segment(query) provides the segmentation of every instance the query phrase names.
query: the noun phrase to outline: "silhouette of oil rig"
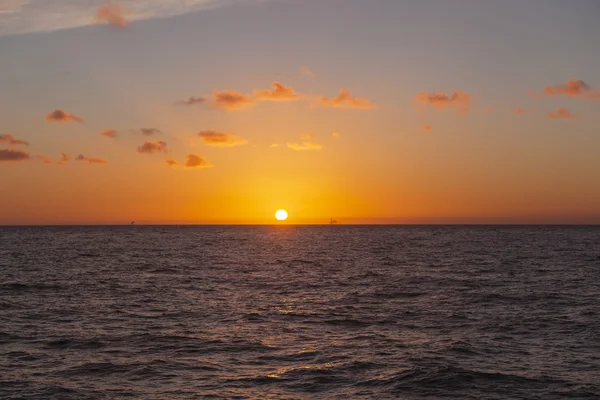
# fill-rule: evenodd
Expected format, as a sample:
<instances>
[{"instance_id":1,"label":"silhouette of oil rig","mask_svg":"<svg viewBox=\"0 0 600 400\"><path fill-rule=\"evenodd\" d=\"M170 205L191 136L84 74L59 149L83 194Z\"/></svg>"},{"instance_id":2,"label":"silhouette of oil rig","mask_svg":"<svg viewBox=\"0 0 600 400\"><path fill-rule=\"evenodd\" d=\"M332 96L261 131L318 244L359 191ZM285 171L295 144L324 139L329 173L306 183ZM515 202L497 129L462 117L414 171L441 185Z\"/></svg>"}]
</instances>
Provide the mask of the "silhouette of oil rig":
<instances>
[{"instance_id":1,"label":"silhouette of oil rig","mask_svg":"<svg viewBox=\"0 0 600 400\"><path fill-rule=\"evenodd\" d=\"M331 217L330 216L330 220L329 223L332 224L337 224L337 220L336 220Z\"/></svg>"}]
</instances>

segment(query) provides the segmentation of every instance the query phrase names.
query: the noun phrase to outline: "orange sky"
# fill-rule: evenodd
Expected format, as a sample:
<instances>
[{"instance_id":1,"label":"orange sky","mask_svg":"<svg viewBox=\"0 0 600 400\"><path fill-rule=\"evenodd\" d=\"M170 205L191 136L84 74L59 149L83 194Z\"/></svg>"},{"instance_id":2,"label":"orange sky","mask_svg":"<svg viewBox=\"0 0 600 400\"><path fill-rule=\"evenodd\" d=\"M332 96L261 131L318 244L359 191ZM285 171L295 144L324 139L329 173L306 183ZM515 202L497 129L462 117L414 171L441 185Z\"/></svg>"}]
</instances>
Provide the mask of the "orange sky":
<instances>
[{"instance_id":1,"label":"orange sky","mask_svg":"<svg viewBox=\"0 0 600 400\"><path fill-rule=\"evenodd\" d=\"M82 6L70 16L46 21L35 0L27 7L16 5L0 14L1 79L0 88L0 224L122 224L134 220L140 224L273 223L276 209L287 209L290 223L327 223L332 216L342 223L600 223L600 76L593 32L600 34L591 10L564 5L481 2L477 14L486 30L466 22L472 17L469 2L457 1L458 14L439 1L420 5L381 0L370 3L348 0L341 16L338 0L242 2L236 5L193 1L183 5L174 0L153 0L144 6L131 1L99 10ZM415 36L419 21L432 29ZM50 0L57 9L68 6L66 0Z\"/></svg>"}]
</instances>

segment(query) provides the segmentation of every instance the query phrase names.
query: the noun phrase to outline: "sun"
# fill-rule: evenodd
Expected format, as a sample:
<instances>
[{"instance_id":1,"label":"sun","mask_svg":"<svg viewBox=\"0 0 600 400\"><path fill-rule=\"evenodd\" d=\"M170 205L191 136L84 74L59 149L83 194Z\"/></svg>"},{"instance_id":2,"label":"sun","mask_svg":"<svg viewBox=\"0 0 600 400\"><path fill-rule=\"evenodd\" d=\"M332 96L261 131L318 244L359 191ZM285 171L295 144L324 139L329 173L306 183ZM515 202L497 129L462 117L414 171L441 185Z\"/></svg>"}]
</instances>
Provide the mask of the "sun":
<instances>
[{"instance_id":1,"label":"sun","mask_svg":"<svg viewBox=\"0 0 600 400\"><path fill-rule=\"evenodd\" d=\"M275 214L276 219L279 221L283 221L287 220L288 216L288 214L286 210L280 209Z\"/></svg>"}]
</instances>

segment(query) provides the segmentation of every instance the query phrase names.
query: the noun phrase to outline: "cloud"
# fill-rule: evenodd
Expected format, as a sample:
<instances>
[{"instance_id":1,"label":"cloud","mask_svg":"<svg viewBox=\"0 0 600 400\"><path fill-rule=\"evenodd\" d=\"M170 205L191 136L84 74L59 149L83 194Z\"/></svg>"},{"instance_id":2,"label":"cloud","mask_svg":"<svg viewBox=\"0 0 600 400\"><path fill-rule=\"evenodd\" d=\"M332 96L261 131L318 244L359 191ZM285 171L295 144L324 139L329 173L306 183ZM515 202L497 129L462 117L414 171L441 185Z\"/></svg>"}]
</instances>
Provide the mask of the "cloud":
<instances>
[{"instance_id":1,"label":"cloud","mask_svg":"<svg viewBox=\"0 0 600 400\"><path fill-rule=\"evenodd\" d=\"M162 152L166 153L167 151L167 147L166 149L167 144L163 141L157 141L155 142L145 142L140 146L137 147L137 152L144 154L152 154L158 152Z\"/></svg>"},{"instance_id":2,"label":"cloud","mask_svg":"<svg viewBox=\"0 0 600 400\"><path fill-rule=\"evenodd\" d=\"M53 164L53 160L50 158L44 155L40 154L36 154L33 158L40 161L45 164Z\"/></svg>"},{"instance_id":3,"label":"cloud","mask_svg":"<svg viewBox=\"0 0 600 400\"><path fill-rule=\"evenodd\" d=\"M366 109L372 109L377 108L377 105L373 103L370 99L366 98L355 98L349 90L342 88L336 96L329 98L322 96L318 98L318 106L328 108L343 108Z\"/></svg>"},{"instance_id":4,"label":"cloud","mask_svg":"<svg viewBox=\"0 0 600 400\"><path fill-rule=\"evenodd\" d=\"M143 135L146 136L151 136L160 134L164 133L162 131L156 128L140 128L139 132Z\"/></svg>"},{"instance_id":5,"label":"cloud","mask_svg":"<svg viewBox=\"0 0 600 400\"><path fill-rule=\"evenodd\" d=\"M18 12L21 11L22 7L30 2L28 1L30 0L3 0L0 4L0 14L13 14Z\"/></svg>"},{"instance_id":6,"label":"cloud","mask_svg":"<svg viewBox=\"0 0 600 400\"><path fill-rule=\"evenodd\" d=\"M212 164L209 162L202 156L191 154L189 154L185 159L184 165L188 168L199 168L212 167Z\"/></svg>"},{"instance_id":7,"label":"cloud","mask_svg":"<svg viewBox=\"0 0 600 400\"><path fill-rule=\"evenodd\" d=\"M238 136L234 133L214 131L212 130L198 132L198 136L202 139L203 143L211 146L230 147L247 144L247 140Z\"/></svg>"},{"instance_id":8,"label":"cloud","mask_svg":"<svg viewBox=\"0 0 600 400\"><path fill-rule=\"evenodd\" d=\"M280 147L280 145L275 143L273 144L271 144L270 147L273 148Z\"/></svg>"},{"instance_id":9,"label":"cloud","mask_svg":"<svg viewBox=\"0 0 600 400\"><path fill-rule=\"evenodd\" d=\"M87 157L81 154L74 159L77 161L81 161L86 162L91 165L94 164L108 164L108 161L104 159L92 157Z\"/></svg>"},{"instance_id":10,"label":"cloud","mask_svg":"<svg viewBox=\"0 0 600 400\"><path fill-rule=\"evenodd\" d=\"M516 115L521 115L526 113L526 109L522 108L516 108L512 110L512 113Z\"/></svg>"},{"instance_id":11,"label":"cloud","mask_svg":"<svg viewBox=\"0 0 600 400\"><path fill-rule=\"evenodd\" d=\"M314 78L317 76L306 66L300 66L299 69L300 73L307 76Z\"/></svg>"},{"instance_id":12,"label":"cloud","mask_svg":"<svg viewBox=\"0 0 600 400\"><path fill-rule=\"evenodd\" d=\"M14 146L23 145L27 146L30 144L26 141L20 140L15 138L13 135L9 134L0 134L0 144L5 144L10 146Z\"/></svg>"},{"instance_id":13,"label":"cloud","mask_svg":"<svg viewBox=\"0 0 600 400\"><path fill-rule=\"evenodd\" d=\"M5 149L0 149L0 162L14 162L25 161L30 159L30 154L27 152L19 150Z\"/></svg>"},{"instance_id":14,"label":"cloud","mask_svg":"<svg viewBox=\"0 0 600 400\"><path fill-rule=\"evenodd\" d=\"M287 143L287 147L291 149L299 151L306 150L320 150L323 148L320 144L308 141L305 141L301 143Z\"/></svg>"},{"instance_id":15,"label":"cloud","mask_svg":"<svg viewBox=\"0 0 600 400\"><path fill-rule=\"evenodd\" d=\"M58 109L46 115L46 121L51 122L59 123L68 122L74 121L75 122L83 123L84 121L82 118L74 114L66 112L60 109Z\"/></svg>"},{"instance_id":16,"label":"cloud","mask_svg":"<svg viewBox=\"0 0 600 400\"><path fill-rule=\"evenodd\" d=\"M591 89L593 88L583 81L574 78L570 78L563 84L545 87L542 93L530 93L531 97L537 98L544 96L550 97L555 96L566 96L589 100L596 100L600 99L600 91Z\"/></svg>"},{"instance_id":17,"label":"cloud","mask_svg":"<svg viewBox=\"0 0 600 400\"><path fill-rule=\"evenodd\" d=\"M178 101L174 104L179 105L190 105L203 104L207 102L207 99L204 97L191 97L187 100L184 100Z\"/></svg>"},{"instance_id":18,"label":"cloud","mask_svg":"<svg viewBox=\"0 0 600 400\"><path fill-rule=\"evenodd\" d=\"M226 110L239 110L248 108L254 106L256 102L255 99L250 96L240 93L234 90L225 90L223 91L213 90L212 94L214 99L212 102L212 104L219 108Z\"/></svg>"},{"instance_id":19,"label":"cloud","mask_svg":"<svg viewBox=\"0 0 600 400\"><path fill-rule=\"evenodd\" d=\"M469 111L471 96L467 93L457 90L450 96L446 93L442 92L426 93L422 92L417 95L414 100L418 105L426 106L431 105L436 109L442 111L447 108L455 108L459 113L464 114Z\"/></svg>"},{"instance_id":20,"label":"cloud","mask_svg":"<svg viewBox=\"0 0 600 400\"><path fill-rule=\"evenodd\" d=\"M294 89L279 82L274 82L272 85L273 90L254 90L254 99L261 101L295 101L301 99L301 95L297 94Z\"/></svg>"},{"instance_id":21,"label":"cloud","mask_svg":"<svg viewBox=\"0 0 600 400\"><path fill-rule=\"evenodd\" d=\"M34 32L43 32L87 26L98 12L98 6L106 1L95 0L0 0L0 36ZM123 13L128 22L176 16L230 5L234 1L226 0L119 0L119 3L127 6L131 13ZM234 0L236 2L257 3L253 0ZM102 23L107 22L101 14ZM120 15L113 10L112 14Z\"/></svg>"},{"instance_id":22,"label":"cloud","mask_svg":"<svg viewBox=\"0 0 600 400\"><path fill-rule=\"evenodd\" d=\"M431 125L427 124L425 124L422 129L427 132L429 132L433 130L433 127Z\"/></svg>"},{"instance_id":23,"label":"cloud","mask_svg":"<svg viewBox=\"0 0 600 400\"><path fill-rule=\"evenodd\" d=\"M300 135L300 138L304 140L309 140L314 138L315 136L316 135L312 132L307 132Z\"/></svg>"},{"instance_id":24,"label":"cloud","mask_svg":"<svg viewBox=\"0 0 600 400\"><path fill-rule=\"evenodd\" d=\"M95 22L100 23L108 23L115 27L119 28L123 28L127 25L128 21L125 14L129 14L127 10L119 4L115 2L109 2L103 6L99 7L96 12Z\"/></svg>"},{"instance_id":25,"label":"cloud","mask_svg":"<svg viewBox=\"0 0 600 400\"><path fill-rule=\"evenodd\" d=\"M332 133L332 136L336 138L337 138L341 137L341 133L336 131Z\"/></svg>"},{"instance_id":26,"label":"cloud","mask_svg":"<svg viewBox=\"0 0 600 400\"><path fill-rule=\"evenodd\" d=\"M111 128L107 128L109 129L106 129L101 132L101 136L102 136L109 139L113 139L117 138L118 134L117 131Z\"/></svg>"},{"instance_id":27,"label":"cloud","mask_svg":"<svg viewBox=\"0 0 600 400\"><path fill-rule=\"evenodd\" d=\"M560 107L557 111L548 113L548 117L552 119L568 119L575 118L579 116L578 114L574 114L568 111L565 107Z\"/></svg>"},{"instance_id":28,"label":"cloud","mask_svg":"<svg viewBox=\"0 0 600 400\"><path fill-rule=\"evenodd\" d=\"M70 157L66 154L67 153L61 152L61 158L58 162L59 165L63 165L68 163L70 161Z\"/></svg>"},{"instance_id":29,"label":"cloud","mask_svg":"<svg viewBox=\"0 0 600 400\"><path fill-rule=\"evenodd\" d=\"M166 159L164 160L167 165L171 167L177 166L178 164L178 162L176 160L172 159Z\"/></svg>"}]
</instances>

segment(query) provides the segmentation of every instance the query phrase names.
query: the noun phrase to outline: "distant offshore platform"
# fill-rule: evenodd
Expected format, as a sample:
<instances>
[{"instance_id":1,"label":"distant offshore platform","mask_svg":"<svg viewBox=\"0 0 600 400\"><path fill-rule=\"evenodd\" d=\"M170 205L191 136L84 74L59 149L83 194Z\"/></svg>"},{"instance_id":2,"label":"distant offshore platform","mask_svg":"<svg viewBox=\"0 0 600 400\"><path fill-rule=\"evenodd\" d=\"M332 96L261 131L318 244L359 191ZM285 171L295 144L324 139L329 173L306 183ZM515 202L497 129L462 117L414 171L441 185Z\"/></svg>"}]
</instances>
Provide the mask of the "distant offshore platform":
<instances>
[{"instance_id":1,"label":"distant offshore platform","mask_svg":"<svg viewBox=\"0 0 600 400\"><path fill-rule=\"evenodd\" d=\"M336 220L332 218L331 217L329 223L332 224L337 224L337 220Z\"/></svg>"}]
</instances>

